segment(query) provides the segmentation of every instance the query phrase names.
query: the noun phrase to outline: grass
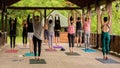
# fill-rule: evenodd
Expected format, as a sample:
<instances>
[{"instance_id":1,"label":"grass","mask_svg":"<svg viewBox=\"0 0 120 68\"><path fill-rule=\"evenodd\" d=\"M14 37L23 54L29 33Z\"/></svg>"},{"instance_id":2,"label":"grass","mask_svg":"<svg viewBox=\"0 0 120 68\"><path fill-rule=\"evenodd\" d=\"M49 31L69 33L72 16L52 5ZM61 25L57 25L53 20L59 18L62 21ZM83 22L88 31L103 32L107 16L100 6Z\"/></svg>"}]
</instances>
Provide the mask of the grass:
<instances>
[{"instance_id":1,"label":"grass","mask_svg":"<svg viewBox=\"0 0 120 68\"><path fill-rule=\"evenodd\" d=\"M16 43L18 43L22 44L22 36L17 36L16 39ZM8 35L7 40L7 44L10 44L10 37Z\"/></svg>"}]
</instances>

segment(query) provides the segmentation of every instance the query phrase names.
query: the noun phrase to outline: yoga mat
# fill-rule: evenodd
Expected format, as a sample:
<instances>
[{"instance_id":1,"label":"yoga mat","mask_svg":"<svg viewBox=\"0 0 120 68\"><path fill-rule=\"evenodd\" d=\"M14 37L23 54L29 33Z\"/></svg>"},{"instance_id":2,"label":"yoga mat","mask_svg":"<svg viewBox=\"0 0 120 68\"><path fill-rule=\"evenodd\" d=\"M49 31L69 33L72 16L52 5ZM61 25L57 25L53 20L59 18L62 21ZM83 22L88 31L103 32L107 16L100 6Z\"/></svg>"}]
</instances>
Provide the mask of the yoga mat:
<instances>
[{"instance_id":1,"label":"yoga mat","mask_svg":"<svg viewBox=\"0 0 120 68\"><path fill-rule=\"evenodd\" d=\"M53 46L53 48L64 48L61 46L55 45L57 46Z\"/></svg>"},{"instance_id":2,"label":"yoga mat","mask_svg":"<svg viewBox=\"0 0 120 68\"><path fill-rule=\"evenodd\" d=\"M30 59L29 62L30 60L30 64L46 64L46 61L43 59L41 59L38 61L34 59Z\"/></svg>"},{"instance_id":3,"label":"yoga mat","mask_svg":"<svg viewBox=\"0 0 120 68\"><path fill-rule=\"evenodd\" d=\"M24 56L29 57L30 56L34 56L34 53L25 53ZM38 55L38 54L37 53L37 55Z\"/></svg>"},{"instance_id":4,"label":"yoga mat","mask_svg":"<svg viewBox=\"0 0 120 68\"><path fill-rule=\"evenodd\" d=\"M96 50L92 49L82 49L83 51L88 52L98 52Z\"/></svg>"},{"instance_id":5,"label":"yoga mat","mask_svg":"<svg viewBox=\"0 0 120 68\"><path fill-rule=\"evenodd\" d=\"M81 55L76 52L72 53L68 52L65 52L66 55L71 56L78 56Z\"/></svg>"},{"instance_id":6,"label":"yoga mat","mask_svg":"<svg viewBox=\"0 0 120 68\"><path fill-rule=\"evenodd\" d=\"M45 49L45 51L50 52L56 52L58 50L54 49Z\"/></svg>"},{"instance_id":7,"label":"yoga mat","mask_svg":"<svg viewBox=\"0 0 120 68\"><path fill-rule=\"evenodd\" d=\"M4 52L9 53L17 53L19 51L17 50L7 50Z\"/></svg>"},{"instance_id":8,"label":"yoga mat","mask_svg":"<svg viewBox=\"0 0 120 68\"><path fill-rule=\"evenodd\" d=\"M25 47L22 45L18 47L21 49L29 49L29 46L28 45Z\"/></svg>"},{"instance_id":9,"label":"yoga mat","mask_svg":"<svg viewBox=\"0 0 120 68\"><path fill-rule=\"evenodd\" d=\"M105 60L101 58L97 58L95 59L102 63L107 64L120 64L120 62L116 61L112 59Z\"/></svg>"}]
</instances>

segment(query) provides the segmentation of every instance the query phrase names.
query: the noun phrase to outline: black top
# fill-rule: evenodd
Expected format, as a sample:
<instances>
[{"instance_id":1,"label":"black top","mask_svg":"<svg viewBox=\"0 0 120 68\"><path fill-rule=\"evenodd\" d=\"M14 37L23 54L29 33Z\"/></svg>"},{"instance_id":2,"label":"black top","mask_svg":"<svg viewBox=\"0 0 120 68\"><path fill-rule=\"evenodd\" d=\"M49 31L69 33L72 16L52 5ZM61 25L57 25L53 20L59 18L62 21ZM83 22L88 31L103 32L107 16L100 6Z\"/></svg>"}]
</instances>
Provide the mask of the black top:
<instances>
[{"instance_id":1,"label":"black top","mask_svg":"<svg viewBox=\"0 0 120 68\"><path fill-rule=\"evenodd\" d=\"M27 29L26 25L28 24L24 24L23 27L23 35L27 35Z\"/></svg>"},{"instance_id":2,"label":"black top","mask_svg":"<svg viewBox=\"0 0 120 68\"><path fill-rule=\"evenodd\" d=\"M76 30L82 30L82 26L81 21L77 21L76 24Z\"/></svg>"},{"instance_id":3,"label":"black top","mask_svg":"<svg viewBox=\"0 0 120 68\"><path fill-rule=\"evenodd\" d=\"M28 32L33 32L33 24L31 20L30 22L30 18L29 15L27 19L28 29L27 27Z\"/></svg>"},{"instance_id":4,"label":"black top","mask_svg":"<svg viewBox=\"0 0 120 68\"><path fill-rule=\"evenodd\" d=\"M12 20L11 17L9 21L10 31L10 36L16 36L16 29L17 19L15 18L14 22L13 20L14 23L12 25Z\"/></svg>"},{"instance_id":5,"label":"black top","mask_svg":"<svg viewBox=\"0 0 120 68\"><path fill-rule=\"evenodd\" d=\"M55 16L55 25L54 30L60 30L61 29L60 20L59 16L57 21Z\"/></svg>"}]
</instances>

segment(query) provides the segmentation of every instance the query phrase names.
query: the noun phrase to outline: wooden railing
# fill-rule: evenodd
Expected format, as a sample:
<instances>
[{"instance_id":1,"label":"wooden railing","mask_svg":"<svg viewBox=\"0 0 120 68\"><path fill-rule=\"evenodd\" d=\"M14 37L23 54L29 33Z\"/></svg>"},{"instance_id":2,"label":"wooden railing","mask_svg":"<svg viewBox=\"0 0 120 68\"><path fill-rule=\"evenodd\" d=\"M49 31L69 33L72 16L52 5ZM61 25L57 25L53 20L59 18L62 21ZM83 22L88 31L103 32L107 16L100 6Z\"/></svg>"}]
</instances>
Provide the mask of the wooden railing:
<instances>
[{"instance_id":1,"label":"wooden railing","mask_svg":"<svg viewBox=\"0 0 120 68\"><path fill-rule=\"evenodd\" d=\"M4 32L0 32L0 46L2 46L6 43L7 39L6 41L7 34Z\"/></svg>"},{"instance_id":2,"label":"wooden railing","mask_svg":"<svg viewBox=\"0 0 120 68\"><path fill-rule=\"evenodd\" d=\"M111 51L118 54L120 53L120 36L115 35L111 35L110 47L110 51ZM102 47L101 40L101 34L98 34L98 37L97 36L97 34L91 33L91 36L90 41L91 45L96 46L97 46L97 38L98 38L98 43L99 47Z\"/></svg>"}]
</instances>

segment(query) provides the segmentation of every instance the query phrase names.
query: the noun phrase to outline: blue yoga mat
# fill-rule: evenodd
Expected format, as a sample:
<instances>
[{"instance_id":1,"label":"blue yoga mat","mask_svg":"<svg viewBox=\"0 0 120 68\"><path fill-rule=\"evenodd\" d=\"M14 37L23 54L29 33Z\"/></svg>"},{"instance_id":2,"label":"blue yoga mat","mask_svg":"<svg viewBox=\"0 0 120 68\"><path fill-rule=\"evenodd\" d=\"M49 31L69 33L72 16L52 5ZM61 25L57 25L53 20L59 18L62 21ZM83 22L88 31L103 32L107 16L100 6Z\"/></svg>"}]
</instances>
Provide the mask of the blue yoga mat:
<instances>
[{"instance_id":1,"label":"blue yoga mat","mask_svg":"<svg viewBox=\"0 0 120 68\"><path fill-rule=\"evenodd\" d=\"M25 53L24 56L34 56L34 53ZM38 55L38 54L37 53L37 55Z\"/></svg>"},{"instance_id":2,"label":"blue yoga mat","mask_svg":"<svg viewBox=\"0 0 120 68\"><path fill-rule=\"evenodd\" d=\"M101 62L101 63L110 64L120 64L120 62L118 62L112 59L105 60L101 58L97 58L95 59Z\"/></svg>"},{"instance_id":3,"label":"blue yoga mat","mask_svg":"<svg viewBox=\"0 0 120 68\"><path fill-rule=\"evenodd\" d=\"M96 52L96 50L92 49L82 49L83 51L88 52Z\"/></svg>"}]
</instances>

